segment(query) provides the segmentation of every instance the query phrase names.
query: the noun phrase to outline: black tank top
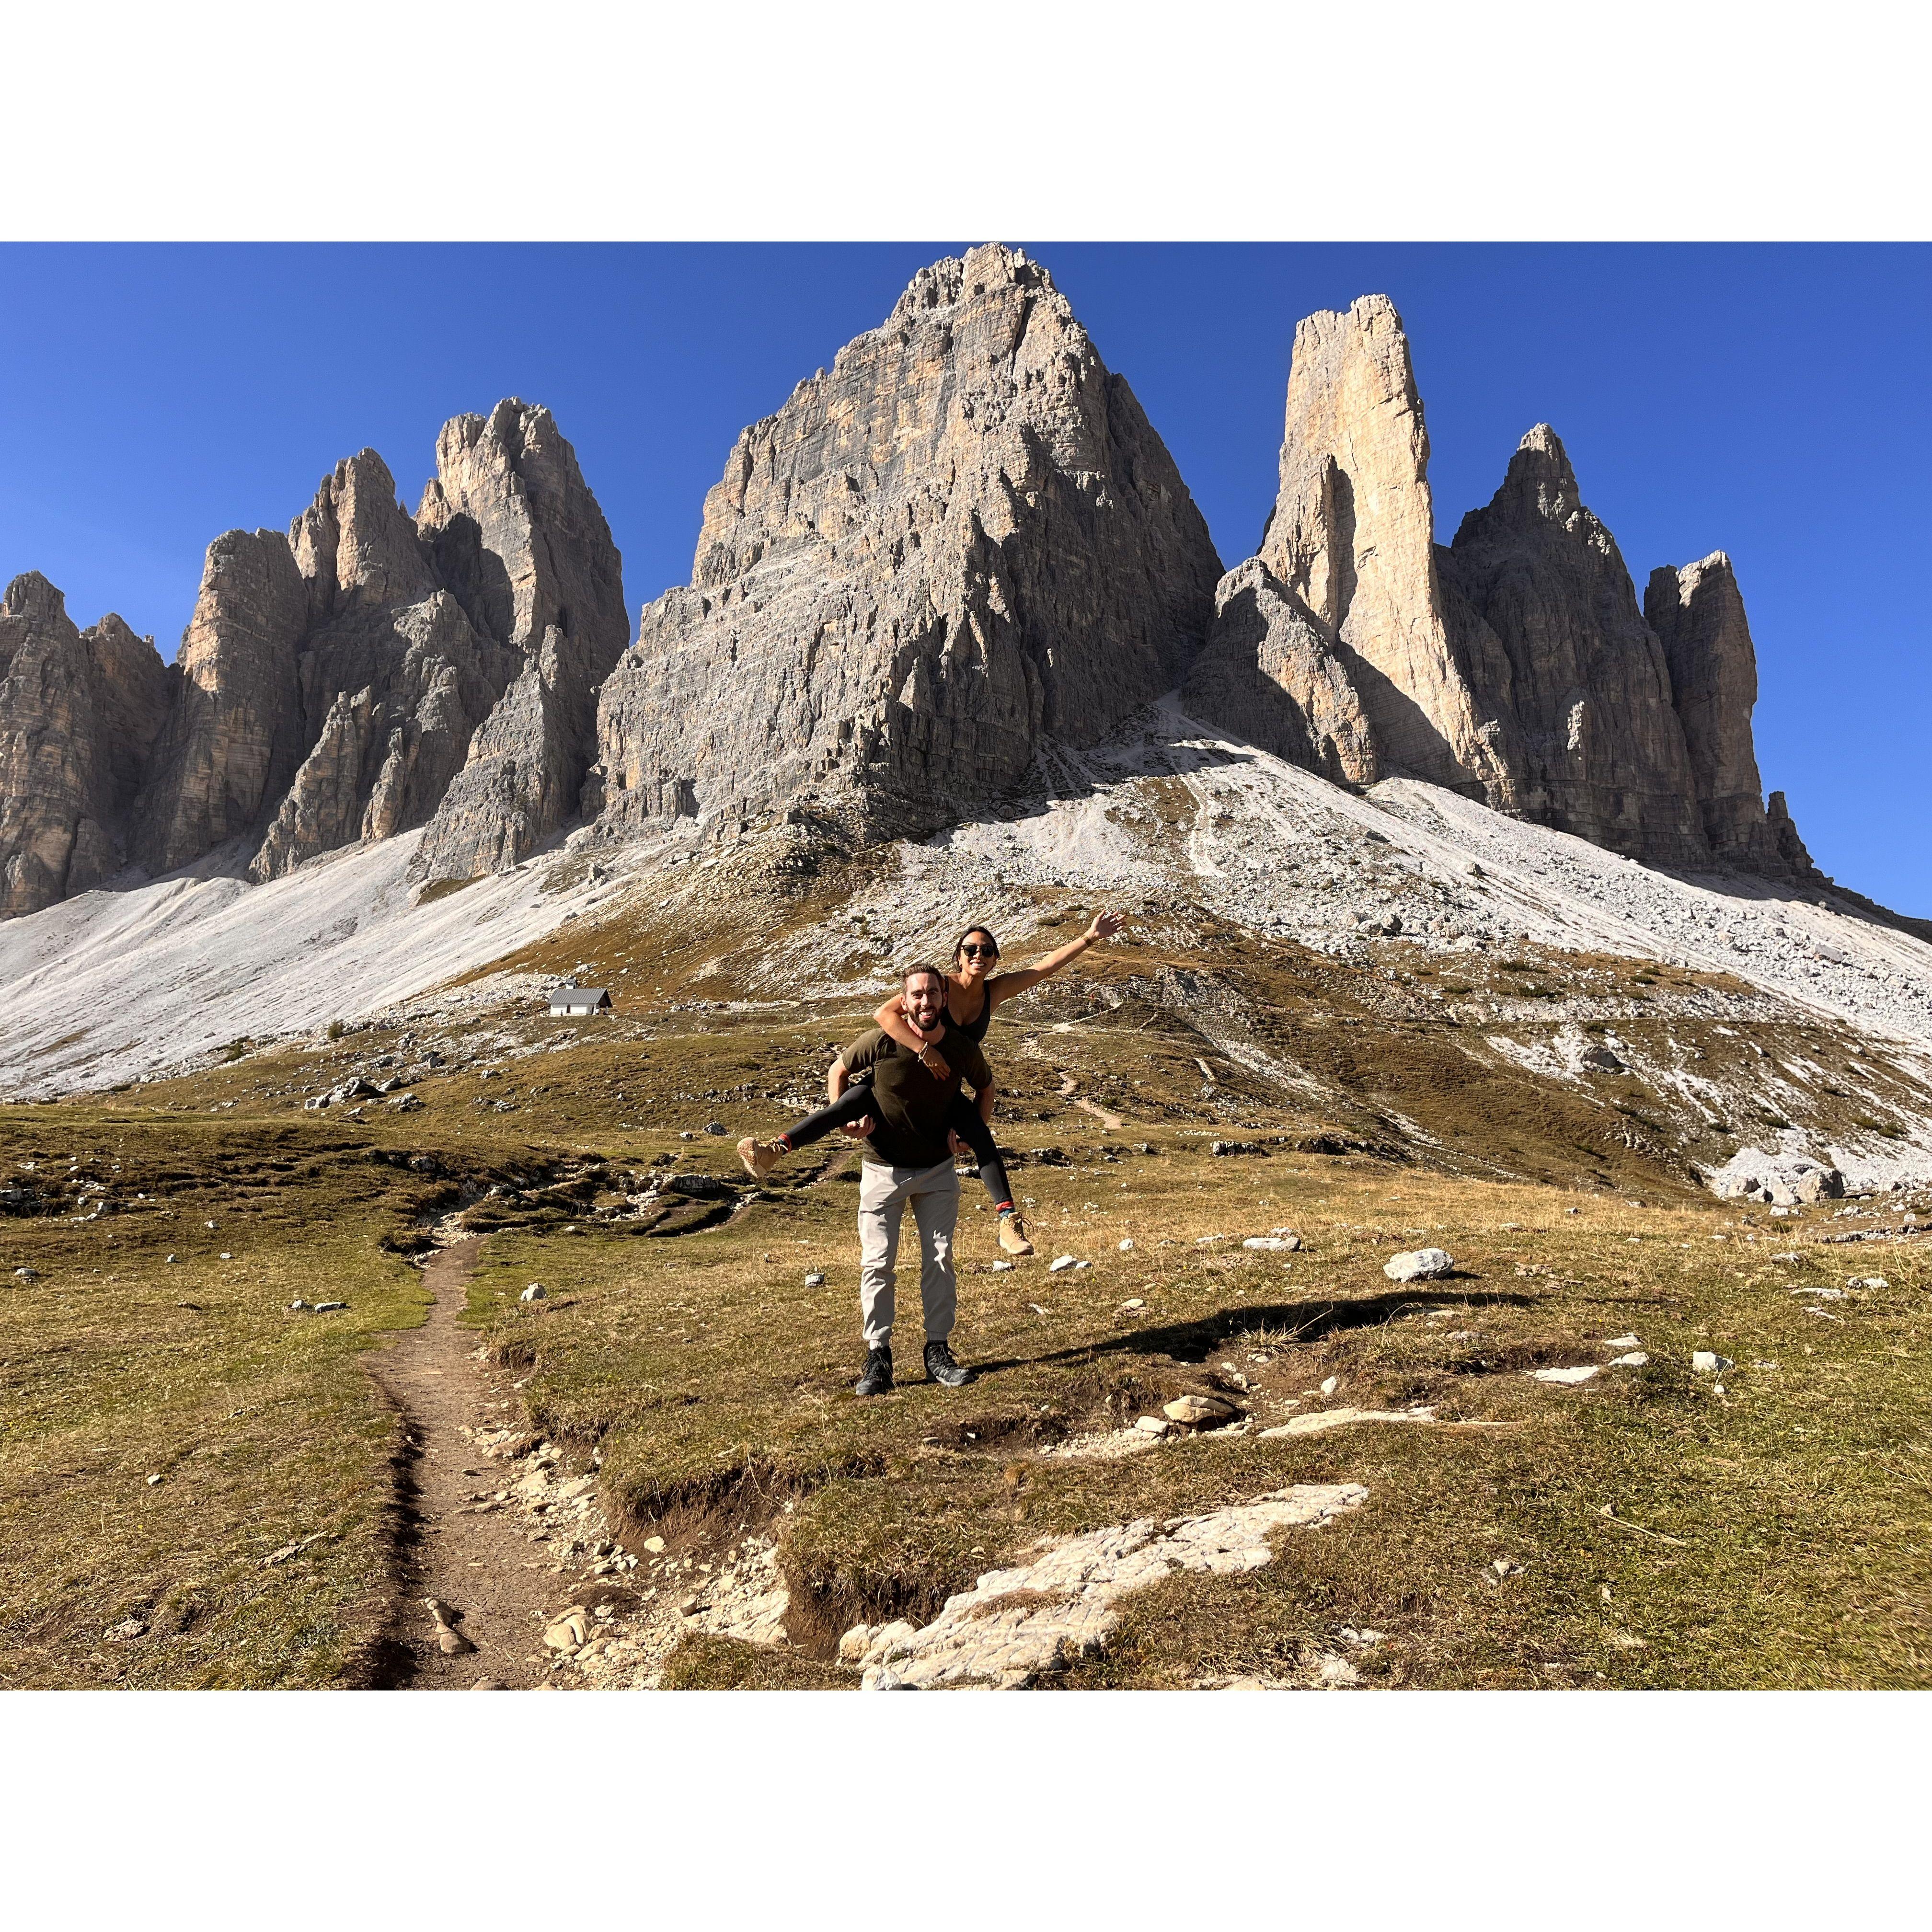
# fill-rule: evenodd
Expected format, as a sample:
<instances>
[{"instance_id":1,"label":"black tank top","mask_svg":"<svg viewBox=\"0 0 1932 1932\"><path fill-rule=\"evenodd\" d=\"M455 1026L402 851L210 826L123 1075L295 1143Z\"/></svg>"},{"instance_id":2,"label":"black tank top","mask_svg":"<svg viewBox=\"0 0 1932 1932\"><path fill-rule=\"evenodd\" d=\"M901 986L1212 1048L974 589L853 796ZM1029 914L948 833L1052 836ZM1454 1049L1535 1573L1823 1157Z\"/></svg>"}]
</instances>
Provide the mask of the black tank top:
<instances>
[{"instance_id":1,"label":"black tank top","mask_svg":"<svg viewBox=\"0 0 1932 1932\"><path fill-rule=\"evenodd\" d=\"M970 1022L962 1022L954 1016L950 1004L952 988L949 980L948 1001L946 1016L952 1029L976 1045L983 1041L989 1026L992 1006L982 987L982 1004L980 1013Z\"/></svg>"}]
</instances>

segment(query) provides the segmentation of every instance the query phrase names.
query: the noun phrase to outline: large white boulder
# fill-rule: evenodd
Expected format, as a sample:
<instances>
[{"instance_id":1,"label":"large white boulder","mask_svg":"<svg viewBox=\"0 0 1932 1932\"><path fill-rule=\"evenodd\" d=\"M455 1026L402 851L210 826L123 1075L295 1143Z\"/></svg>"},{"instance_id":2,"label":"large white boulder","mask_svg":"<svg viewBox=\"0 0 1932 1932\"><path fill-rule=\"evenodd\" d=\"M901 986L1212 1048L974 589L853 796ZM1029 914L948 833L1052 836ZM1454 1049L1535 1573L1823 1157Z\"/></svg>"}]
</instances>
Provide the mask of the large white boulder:
<instances>
[{"instance_id":1,"label":"large white boulder","mask_svg":"<svg viewBox=\"0 0 1932 1932\"><path fill-rule=\"evenodd\" d=\"M1454 1265L1452 1256L1445 1250L1433 1246L1397 1253L1384 1264L1384 1272L1388 1279L1400 1282L1438 1278L1450 1274Z\"/></svg>"}]
</instances>

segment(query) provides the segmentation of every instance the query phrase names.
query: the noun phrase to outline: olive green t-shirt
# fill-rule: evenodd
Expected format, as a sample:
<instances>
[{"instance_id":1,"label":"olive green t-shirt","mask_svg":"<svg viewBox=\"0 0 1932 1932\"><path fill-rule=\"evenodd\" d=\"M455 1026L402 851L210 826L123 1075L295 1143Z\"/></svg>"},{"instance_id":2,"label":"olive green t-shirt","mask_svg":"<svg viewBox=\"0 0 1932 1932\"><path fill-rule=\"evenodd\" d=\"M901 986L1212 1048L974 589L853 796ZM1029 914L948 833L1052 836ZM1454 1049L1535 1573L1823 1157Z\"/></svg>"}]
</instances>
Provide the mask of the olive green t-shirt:
<instances>
[{"instance_id":1,"label":"olive green t-shirt","mask_svg":"<svg viewBox=\"0 0 1932 1932\"><path fill-rule=\"evenodd\" d=\"M977 1092L992 1084L990 1072L980 1047L949 1024L934 1048L948 1064L950 1076L943 1082L935 1078L914 1054L877 1028L869 1030L843 1052L842 1060L849 1074L872 1070L874 1130L862 1145L865 1160L896 1167L926 1168L949 1158L947 1118L960 1094L962 1078Z\"/></svg>"}]
</instances>

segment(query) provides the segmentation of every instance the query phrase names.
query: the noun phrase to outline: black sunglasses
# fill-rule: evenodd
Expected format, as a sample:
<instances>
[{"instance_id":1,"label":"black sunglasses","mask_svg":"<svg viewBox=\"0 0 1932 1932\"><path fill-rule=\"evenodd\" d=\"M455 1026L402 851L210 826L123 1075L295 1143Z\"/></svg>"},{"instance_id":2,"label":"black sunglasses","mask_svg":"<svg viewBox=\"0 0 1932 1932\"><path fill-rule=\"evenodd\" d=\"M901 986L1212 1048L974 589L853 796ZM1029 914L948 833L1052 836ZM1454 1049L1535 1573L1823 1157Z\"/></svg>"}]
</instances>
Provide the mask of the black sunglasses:
<instances>
[{"instance_id":1,"label":"black sunglasses","mask_svg":"<svg viewBox=\"0 0 1932 1932\"><path fill-rule=\"evenodd\" d=\"M997 946L964 944L959 949L962 957L996 958L999 956Z\"/></svg>"}]
</instances>

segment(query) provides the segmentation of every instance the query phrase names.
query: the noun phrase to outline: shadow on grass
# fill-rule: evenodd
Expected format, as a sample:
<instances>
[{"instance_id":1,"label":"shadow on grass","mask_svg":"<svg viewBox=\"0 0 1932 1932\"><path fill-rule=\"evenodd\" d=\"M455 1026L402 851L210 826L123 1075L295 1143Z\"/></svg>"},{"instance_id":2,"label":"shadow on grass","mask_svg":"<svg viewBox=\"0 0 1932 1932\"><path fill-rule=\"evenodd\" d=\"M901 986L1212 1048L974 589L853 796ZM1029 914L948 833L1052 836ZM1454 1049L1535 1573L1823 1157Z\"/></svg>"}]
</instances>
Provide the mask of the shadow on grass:
<instances>
[{"instance_id":1,"label":"shadow on grass","mask_svg":"<svg viewBox=\"0 0 1932 1932\"><path fill-rule=\"evenodd\" d=\"M1384 1324L1402 1312L1444 1305L1469 1309L1529 1306L1534 1298L1519 1292L1501 1291L1460 1292L1446 1285L1424 1298L1408 1290L1354 1299L1246 1304L1225 1308L1198 1321L1132 1330L1108 1340L1073 1346L1034 1357L984 1360L974 1364L976 1378L1008 1368L1066 1364L1115 1355L1161 1358L1193 1365L1238 1336L1265 1334L1276 1343L1316 1342L1339 1332Z\"/></svg>"}]
</instances>

